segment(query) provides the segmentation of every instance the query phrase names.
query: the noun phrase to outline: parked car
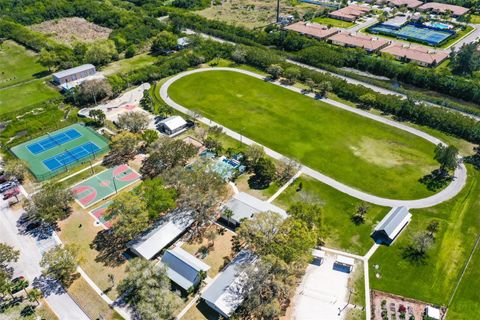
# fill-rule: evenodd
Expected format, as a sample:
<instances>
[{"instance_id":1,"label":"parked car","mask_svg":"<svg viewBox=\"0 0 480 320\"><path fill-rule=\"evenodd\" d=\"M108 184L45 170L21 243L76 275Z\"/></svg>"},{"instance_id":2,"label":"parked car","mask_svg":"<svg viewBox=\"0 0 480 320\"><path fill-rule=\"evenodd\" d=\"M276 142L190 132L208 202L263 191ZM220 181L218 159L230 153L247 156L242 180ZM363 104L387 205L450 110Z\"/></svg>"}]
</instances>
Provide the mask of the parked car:
<instances>
[{"instance_id":1,"label":"parked car","mask_svg":"<svg viewBox=\"0 0 480 320\"><path fill-rule=\"evenodd\" d=\"M12 294L14 294L28 287L29 285L28 279L27 281L24 277L25 276L21 276L14 278L12 281L13 286L12 290Z\"/></svg>"},{"instance_id":2,"label":"parked car","mask_svg":"<svg viewBox=\"0 0 480 320\"><path fill-rule=\"evenodd\" d=\"M0 185L0 193L2 193L18 185L17 184L15 181L8 181L1 184Z\"/></svg>"},{"instance_id":3,"label":"parked car","mask_svg":"<svg viewBox=\"0 0 480 320\"><path fill-rule=\"evenodd\" d=\"M12 197L16 196L20 193L20 189L18 187L14 187L4 192L3 200L6 200Z\"/></svg>"}]
</instances>

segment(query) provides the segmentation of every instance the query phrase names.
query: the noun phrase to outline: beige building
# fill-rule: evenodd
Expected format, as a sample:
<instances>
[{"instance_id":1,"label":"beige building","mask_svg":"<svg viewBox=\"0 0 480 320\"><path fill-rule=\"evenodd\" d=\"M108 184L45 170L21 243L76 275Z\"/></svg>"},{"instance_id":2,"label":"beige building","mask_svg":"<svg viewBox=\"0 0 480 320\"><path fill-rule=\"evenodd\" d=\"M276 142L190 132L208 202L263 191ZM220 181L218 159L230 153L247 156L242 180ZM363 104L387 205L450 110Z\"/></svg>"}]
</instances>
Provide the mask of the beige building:
<instances>
[{"instance_id":1,"label":"beige building","mask_svg":"<svg viewBox=\"0 0 480 320\"><path fill-rule=\"evenodd\" d=\"M343 32L335 35L329 38L328 41L336 45L347 47L361 48L369 52L375 52L385 47L390 44L390 41L376 37L367 36L354 33Z\"/></svg>"},{"instance_id":2,"label":"beige building","mask_svg":"<svg viewBox=\"0 0 480 320\"><path fill-rule=\"evenodd\" d=\"M419 45L415 45L396 43L388 47L381 50L382 53L386 53L394 56L398 60L408 62L412 62L422 66L427 67L435 66L439 64L448 58L449 52L445 50L436 50Z\"/></svg>"},{"instance_id":3,"label":"beige building","mask_svg":"<svg viewBox=\"0 0 480 320\"><path fill-rule=\"evenodd\" d=\"M319 39L324 39L333 35L341 31L335 28L329 28L326 26L320 24L307 22L298 22L285 27L285 29L293 31L309 36Z\"/></svg>"},{"instance_id":4,"label":"beige building","mask_svg":"<svg viewBox=\"0 0 480 320\"><path fill-rule=\"evenodd\" d=\"M360 18L360 17L365 15L371 11L371 9L369 6L365 6L355 5L353 4L335 11L329 13L329 16L336 19L353 22Z\"/></svg>"}]
</instances>

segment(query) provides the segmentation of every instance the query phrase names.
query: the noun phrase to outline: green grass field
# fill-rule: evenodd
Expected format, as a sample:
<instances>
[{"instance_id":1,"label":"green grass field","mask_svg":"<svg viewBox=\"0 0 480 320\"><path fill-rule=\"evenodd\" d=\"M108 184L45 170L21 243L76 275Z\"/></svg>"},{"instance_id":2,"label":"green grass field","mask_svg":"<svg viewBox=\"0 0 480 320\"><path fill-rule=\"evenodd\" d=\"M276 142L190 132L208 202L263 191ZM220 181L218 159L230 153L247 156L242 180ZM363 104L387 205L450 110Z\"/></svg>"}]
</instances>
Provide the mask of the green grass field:
<instances>
[{"instance_id":1,"label":"green grass field","mask_svg":"<svg viewBox=\"0 0 480 320\"><path fill-rule=\"evenodd\" d=\"M438 304L446 305L460 276L460 274L473 247L475 239L480 230L480 172L468 167L469 178L462 192L453 199L431 208L411 211L413 215L411 223L391 247L381 246L369 261L370 266L378 264L380 269L370 271L370 281L372 289L390 292L404 296ZM428 252L428 256L424 262L420 263L411 262L403 258L404 248L411 243L411 237L416 233L424 230L432 220L440 221L440 227L434 245ZM455 300L458 314L468 311L459 309L468 308L473 312L479 308L478 301L472 302L476 294L478 300L478 287L473 286L468 281L468 277L477 277L475 281L478 283L478 264L474 265L475 270L471 271L464 280L464 286L471 286L458 291ZM453 316L449 319L474 319L466 316L457 317ZM379 280L375 276L376 271L382 276Z\"/></svg>"},{"instance_id":2,"label":"green grass field","mask_svg":"<svg viewBox=\"0 0 480 320\"><path fill-rule=\"evenodd\" d=\"M447 319L476 319L480 313L480 294L478 288L480 288L480 249L477 247L475 252L471 260L455 296L449 309Z\"/></svg>"},{"instance_id":3,"label":"green grass field","mask_svg":"<svg viewBox=\"0 0 480 320\"><path fill-rule=\"evenodd\" d=\"M36 104L55 98L60 97L60 93L54 88L47 85L44 79L38 79L26 83L6 88L0 89L0 115L25 108L32 105Z\"/></svg>"},{"instance_id":4,"label":"green grass field","mask_svg":"<svg viewBox=\"0 0 480 320\"><path fill-rule=\"evenodd\" d=\"M170 97L177 102L195 111L236 131L241 131L246 136L279 152L295 159L348 185L379 196L402 199L411 199L424 197L433 194L417 181L437 166L433 158L434 145L422 139L400 130L343 110L255 78L246 75L228 71L212 71L193 74L180 79L171 85L169 92Z\"/></svg>"},{"instance_id":5,"label":"green grass field","mask_svg":"<svg viewBox=\"0 0 480 320\"><path fill-rule=\"evenodd\" d=\"M273 203L287 209L294 201L304 201L308 199L321 203L323 208L323 235L326 246L343 250L363 256L374 243L370 236L374 224L378 223L388 211L390 209L370 204L365 223L357 226L351 220L351 216L362 201L340 192L312 178L305 176L301 176L280 195ZM296 191L300 182L304 186L300 192Z\"/></svg>"},{"instance_id":6,"label":"green grass field","mask_svg":"<svg viewBox=\"0 0 480 320\"><path fill-rule=\"evenodd\" d=\"M19 83L37 78L45 75L49 71L37 62L37 54L12 41L8 40L0 44L0 88L10 86Z\"/></svg>"},{"instance_id":7,"label":"green grass field","mask_svg":"<svg viewBox=\"0 0 480 320\"><path fill-rule=\"evenodd\" d=\"M131 58L119 60L111 63L102 69L105 75L111 75L117 73L121 73L126 72L153 64L155 61L159 60L159 57L155 57L146 53L144 53Z\"/></svg>"},{"instance_id":8,"label":"green grass field","mask_svg":"<svg viewBox=\"0 0 480 320\"><path fill-rule=\"evenodd\" d=\"M328 26L330 26L340 28L344 28L346 29L355 26L355 23L336 19L327 17L317 17L312 20L312 22L313 22Z\"/></svg>"}]
</instances>

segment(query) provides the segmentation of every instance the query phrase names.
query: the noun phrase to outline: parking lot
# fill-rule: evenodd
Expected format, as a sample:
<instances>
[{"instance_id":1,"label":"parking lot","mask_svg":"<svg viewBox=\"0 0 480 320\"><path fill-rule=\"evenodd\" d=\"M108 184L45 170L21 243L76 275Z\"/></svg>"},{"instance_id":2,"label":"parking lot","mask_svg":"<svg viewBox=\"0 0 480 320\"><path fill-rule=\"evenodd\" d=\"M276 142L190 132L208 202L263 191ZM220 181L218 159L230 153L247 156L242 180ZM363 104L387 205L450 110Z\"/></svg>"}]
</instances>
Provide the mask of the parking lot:
<instances>
[{"instance_id":1,"label":"parking lot","mask_svg":"<svg viewBox=\"0 0 480 320\"><path fill-rule=\"evenodd\" d=\"M317 259L307 267L307 269L294 299L294 305L293 318L299 320L312 320L317 319L330 320L343 319L345 315L349 292L348 281L353 272L348 273L346 269L335 264L336 255L327 253L321 263ZM357 268L356 264L353 269Z\"/></svg>"}]
</instances>

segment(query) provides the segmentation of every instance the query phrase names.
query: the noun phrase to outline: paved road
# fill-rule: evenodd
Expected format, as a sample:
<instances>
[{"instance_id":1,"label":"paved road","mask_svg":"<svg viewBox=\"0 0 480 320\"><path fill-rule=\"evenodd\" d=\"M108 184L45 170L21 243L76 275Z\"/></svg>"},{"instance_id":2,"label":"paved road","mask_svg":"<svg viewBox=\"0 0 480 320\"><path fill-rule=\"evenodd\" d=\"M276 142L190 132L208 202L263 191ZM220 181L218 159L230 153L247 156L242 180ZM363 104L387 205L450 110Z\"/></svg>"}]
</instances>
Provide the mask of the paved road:
<instances>
[{"instance_id":1,"label":"paved road","mask_svg":"<svg viewBox=\"0 0 480 320\"><path fill-rule=\"evenodd\" d=\"M457 51L461 48L463 44L466 44L474 42L480 38L480 24L468 24L472 27L476 29L473 31L465 37L448 48L448 49L452 50Z\"/></svg>"},{"instance_id":2,"label":"paved road","mask_svg":"<svg viewBox=\"0 0 480 320\"><path fill-rule=\"evenodd\" d=\"M45 239L39 240L29 235L21 234L17 226L17 222L23 212L21 209L16 210L12 210L5 201L0 200L0 242L6 243L20 250L20 258L18 262L13 265L15 272L15 276L22 275L26 277L31 283L38 283L40 288L44 293L48 304L57 316L62 320L90 320L87 316L61 287L57 284L45 281L37 281L41 278L41 269L39 265L42 255L42 253L56 245L52 237L46 237Z\"/></svg>"},{"instance_id":3,"label":"paved road","mask_svg":"<svg viewBox=\"0 0 480 320\"><path fill-rule=\"evenodd\" d=\"M400 200L378 197L350 187L306 166L301 167L302 172L342 192L364 201L383 206L393 207L398 206L405 206L409 208L421 208L430 207L443 202L455 196L462 189L466 182L467 175L465 166L462 163L454 172L455 180L440 192L427 198L414 200ZM321 99L334 106L357 114L411 133L429 141L435 144L444 143L440 140L422 131L409 127L405 125L346 105L330 99ZM187 71L176 75L165 82L160 89L160 94L163 100L172 107L183 113L192 115L191 111L171 99L168 95L168 87L177 80L183 77L194 73L220 70L238 72L260 79L265 79L261 75L245 70L230 68L205 68ZM224 127L224 132L230 136L249 145L258 143L234 131ZM281 154L264 146L266 153L275 159L284 159L285 157ZM197 120L210 126L223 126L209 119L202 117ZM290 86L284 86L276 82L275 84L296 92L300 92L300 89Z\"/></svg>"},{"instance_id":4,"label":"paved road","mask_svg":"<svg viewBox=\"0 0 480 320\"><path fill-rule=\"evenodd\" d=\"M401 97L402 99L406 99L407 95L391 90L349 77L342 75L329 71L315 67L289 59L286 59L285 61L314 71L324 73L337 77L346 81L347 83L359 85L369 88L377 92L384 94L391 95L395 95ZM457 110L449 108L423 100L417 100L418 103L422 103L434 107L443 108L453 112L459 113L470 118L480 121L480 117ZM228 43L236 46L236 43L202 33L198 32L188 29L184 32L187 34L195 34L208 39L222 43ZM478 28L475 33L477 37L480 37L480 31ZM469 37L475 37L474 35L469 35Z\"/></svg>"}]
</instances>

